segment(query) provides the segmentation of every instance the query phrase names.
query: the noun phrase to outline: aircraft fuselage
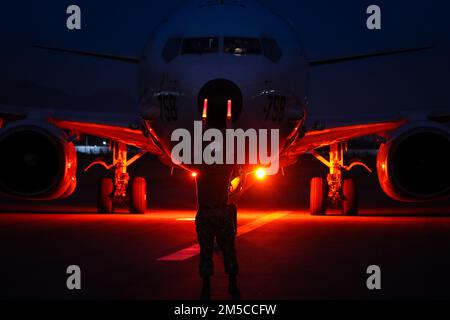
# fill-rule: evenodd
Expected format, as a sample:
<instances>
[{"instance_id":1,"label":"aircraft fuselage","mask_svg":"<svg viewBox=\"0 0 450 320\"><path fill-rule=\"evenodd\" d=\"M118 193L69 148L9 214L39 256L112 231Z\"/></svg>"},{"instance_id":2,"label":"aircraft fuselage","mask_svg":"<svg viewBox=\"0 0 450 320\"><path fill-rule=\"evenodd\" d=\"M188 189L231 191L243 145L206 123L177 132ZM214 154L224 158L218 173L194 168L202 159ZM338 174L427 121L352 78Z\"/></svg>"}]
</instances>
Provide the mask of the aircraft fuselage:
<instances>
[{"instance_id":1,"label":"aircraft fuselage","mask_svg":"<svg viewBox=\"0 0 450 320\"><path fill-rule=\"evenodd\" d=\"M204 121L207 127L220 129L229 128L279 130L280 151L296 133L304 120L307 102L307 82L308 74L307 63L298 36L288 22L268 9L252 2L242 4L224 3L220 2L210 4L190 3L159 25L146 46L140 74L141 111L143 118L149 120L166 153L169 154L176 143L171 138L173 131L179 128L185 128L193 134L194 121ZM204 108L207 102L207 118L204 117ZM227 107L232 110L227 120Z\"/></svg>"}]
</instances>

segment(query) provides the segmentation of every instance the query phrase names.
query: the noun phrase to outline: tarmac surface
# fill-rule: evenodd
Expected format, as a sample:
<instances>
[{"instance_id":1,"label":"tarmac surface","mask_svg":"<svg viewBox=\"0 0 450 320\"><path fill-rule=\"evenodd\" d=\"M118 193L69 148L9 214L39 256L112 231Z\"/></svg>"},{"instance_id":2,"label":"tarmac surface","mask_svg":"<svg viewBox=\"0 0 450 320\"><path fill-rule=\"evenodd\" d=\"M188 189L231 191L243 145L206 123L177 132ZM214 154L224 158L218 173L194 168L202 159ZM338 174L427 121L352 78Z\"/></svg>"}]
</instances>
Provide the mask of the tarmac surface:
<instances>
[{"instance_id":1,"label":"tarmac surface","mask_svg":"<svg viewBox=\"0 0 450 320\"><path fill-rule=\"evenodd\" d=\"M430 209L419 208L363 209L358 217L343 217L333 210L329 216L311 217L306 210L289 210L239 209L237 248L241 271L239 281L243 299L361 299L450 298L450 207L443 206ZM94 207L43 205L1 206L0 221L0 299L198 299L201 284L197 273L198 253L194 223L195 210L150 210L144 215L130 215L123 210L111 215L96 215ZM218 252L215 256L216 273L212 280L212 299L228 299L226 292L227 279L223 272L221 257ZM68 290L66 286L66 267L77 264L81 269L81 290ZM366 268L371 265L378 265L381 269L381 290L368 290Z\"/></svg>"},{"instance_id":2,"label":"tarmac surface","mask_svg":"<svg viewBox=\"0 0 450 320\"><path fill-rule=\"evenodd\" d=\"M334 209L326 217L313 217L308 214L309 182L313 176L326 176L327 170L322 164L310 156L303 156L297 163L280 174L260 182L241 197L233 200L238 204L238 230L237 246L240 269L239 283L243 299L386 299L429 298L450 299L450 200L418 204L402 204L388 198L381 190L375 173L369 174L361 168L354 169L350 174L357 181L361 208L359 217L343 217ZM38 203L0 198L0 299L195 299L199 298L200 282L197 270L198 252L194 221L196 205L195 182L190 175L178 170L173 174L153 156L146 156L130 167L130 175L146 177L148 184L148 212L144 215L129 215L124 208L114 215L98 215L94 208L98 179L108 173L98 166L86 173L82 170L96 157L79 154L77 191L68 199ZM221 257L218 252L215 256L216 273L212 280L213 299L229 299L226 291L227 279L223 272ZM78 265L81 269L81 290L68 290L66 286L67 275L66 270L69 265ZM366 272L369 265L378 265L381 269L381 290L368 291L366 281L369 276ZM367 158L367 163L374 169L374 158Z\"/></svg>"}]
</instances>

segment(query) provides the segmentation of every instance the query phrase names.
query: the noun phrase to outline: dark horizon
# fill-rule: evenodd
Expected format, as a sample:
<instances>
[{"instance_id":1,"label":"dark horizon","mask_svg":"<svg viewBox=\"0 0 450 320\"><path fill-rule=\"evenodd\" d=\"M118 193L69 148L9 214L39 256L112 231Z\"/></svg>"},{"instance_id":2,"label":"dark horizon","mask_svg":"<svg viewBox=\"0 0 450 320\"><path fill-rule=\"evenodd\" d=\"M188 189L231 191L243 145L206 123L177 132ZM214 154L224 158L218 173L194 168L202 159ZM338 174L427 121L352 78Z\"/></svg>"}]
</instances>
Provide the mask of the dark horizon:
<instances>
[{"instance_id":1,"label":"dark horizon","mask_svg":"<svg viewBox=\"0 0 450 320\"><path fill-rule=\"evenodd\" d=\"M312 58L330 57L428 45L433 45L433 49L428 51L320 67L311 70L310 85L310 115L344 116L350 113L373 114L395 111L445 109L450 105L448 86L450 82L450 37L447 32L450 22L445 16L446 8L422 1L376 1L382 10L382 30L370 31L366 28L366 7L372 3L365 1L350 1L342 4L331 1L296 1L288 0L276 1L264 0L263 3L291 21L298 31L307 55ZM32 48L33 43L92 51L108 52L133 56L139 56L150 34L160 21L177 9L183 1L151 1L144 4L134 0L125 2L77 1L82 10L82 31L68 31L65 26L67 1L42 3L24 2L9 3L0 15L0 37L3 49L0 55L0 85L0 103L14 105L35 105L39 106L125 113L138 112L137 70L135 66L118 62L53 52Z\"/></svg>"}]
</instances>

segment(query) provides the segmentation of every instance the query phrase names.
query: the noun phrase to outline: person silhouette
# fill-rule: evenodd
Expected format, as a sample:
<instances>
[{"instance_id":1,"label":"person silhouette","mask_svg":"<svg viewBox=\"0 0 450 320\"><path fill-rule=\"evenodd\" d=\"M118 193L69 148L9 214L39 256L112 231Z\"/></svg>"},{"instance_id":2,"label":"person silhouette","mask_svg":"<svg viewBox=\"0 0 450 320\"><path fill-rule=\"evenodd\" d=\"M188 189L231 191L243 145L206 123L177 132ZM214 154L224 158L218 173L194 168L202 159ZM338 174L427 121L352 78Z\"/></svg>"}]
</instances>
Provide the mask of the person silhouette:
<instances>
[{"instance_id":1,"label":"person silhouette","mask_svg":"<svg viewBox=\"0 0 450 320\"><path fill-rule=\"evenodd\" d=\"M203 281L202 285L201 296L202 299L209 299L211 294L210 278L214 273L213 256L215 240L223 254L224 268L226 273L229 277L229 282L228 291L232 298L240 298L240 292L237 283L237 277L239 270L235 246L237 207L228 203L229 183L232 167L224 165L212 165L203 169L197 178L197 188L198 210L196 217L196 229L200 250L199 273Z\"/></svg>"}]
</instances>

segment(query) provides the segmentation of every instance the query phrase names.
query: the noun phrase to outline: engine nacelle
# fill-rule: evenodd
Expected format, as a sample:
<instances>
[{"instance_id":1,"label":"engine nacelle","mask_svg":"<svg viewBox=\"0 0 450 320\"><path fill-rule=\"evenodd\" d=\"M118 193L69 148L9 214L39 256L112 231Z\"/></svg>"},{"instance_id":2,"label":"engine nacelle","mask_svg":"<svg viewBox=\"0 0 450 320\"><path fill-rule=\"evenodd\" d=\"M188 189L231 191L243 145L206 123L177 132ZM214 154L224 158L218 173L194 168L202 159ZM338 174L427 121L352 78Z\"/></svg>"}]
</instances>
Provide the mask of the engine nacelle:
<instances>
[{"instance_id":1,"label":"engine nacelle","mask_svg":"<svg viewBox=\"0 0 450 320\"><path fill-rule=\"evenodd\" d=\"M415 202L439 199L450 195L450 163L448 157L450 153L450 129L431 122L425 122L418 124L412 124L400 129L392 135L389 141L381 146L377 158L377 168L380 185L386 194L395 200L409 202Z\"/></svg>"},{"instance_id":2,"label":"engine nacelle","mask_svg":"<svg viewBox=\"0 0 450 320\"><path fill-rule=\"evenodd\" d=\"M34 200L49 200L68 197L72 194L76 186L77 155L73 143L67 141L67 136L65 132L43 121L36 122L25 120L11 123L0 130L0 192L10 197Z\"/></svg>"}]
</instances>

